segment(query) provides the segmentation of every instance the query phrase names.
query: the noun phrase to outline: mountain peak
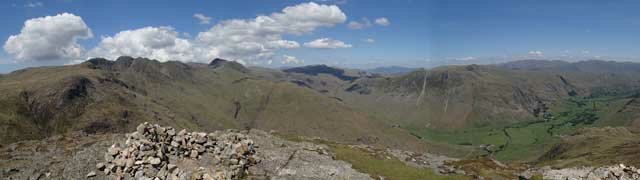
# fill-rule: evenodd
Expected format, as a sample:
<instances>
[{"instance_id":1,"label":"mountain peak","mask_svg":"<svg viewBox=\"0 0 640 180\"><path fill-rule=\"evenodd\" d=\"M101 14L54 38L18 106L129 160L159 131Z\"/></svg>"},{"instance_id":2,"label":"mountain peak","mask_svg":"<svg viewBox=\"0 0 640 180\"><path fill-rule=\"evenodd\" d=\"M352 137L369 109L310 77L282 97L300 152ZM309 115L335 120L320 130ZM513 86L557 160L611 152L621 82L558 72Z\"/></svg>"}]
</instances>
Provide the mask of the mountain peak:
<instances>
[{"instance_id":1,"label":"mountain peak","mask_svg":"<svg viewBox=\"0 0 640 180\"><path fill-rule=\"evenodd\" d=\"M249 71L248 70L248 69L241 64L235 61L232 61L219 58L216 58L210 62L208 66L213 69L223 68L227 67L244 73Z\"/></svg>"}]
</instances>

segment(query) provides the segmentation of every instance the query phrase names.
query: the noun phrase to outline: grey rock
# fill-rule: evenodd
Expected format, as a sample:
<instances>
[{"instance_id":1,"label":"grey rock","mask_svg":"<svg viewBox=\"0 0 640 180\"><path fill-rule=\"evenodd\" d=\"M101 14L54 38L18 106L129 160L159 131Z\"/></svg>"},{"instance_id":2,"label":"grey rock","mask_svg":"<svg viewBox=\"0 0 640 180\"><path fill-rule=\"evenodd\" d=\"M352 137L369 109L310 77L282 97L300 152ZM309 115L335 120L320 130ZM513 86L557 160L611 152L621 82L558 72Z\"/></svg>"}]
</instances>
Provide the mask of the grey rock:
<instances>
[{"instance_id":1,"label":"grey rock","mask_svg":"<svg viewBox=\"0 0 640 180\"><path fill-rule=\"evenodd\" d=\"M136 131L139 135L144 135L146 127L146 122L137 126Z\"/></svg>"},{"instance_id":2,"label":"grey rock","mask_svg":"<svg viewBox=\"0 0 640 180\"><path fill-rule=\"evenodd\" d=\"M137 171L134 176L134 178L139 180L140 179L144 178L144 171Z\"/></svg>"},{"instance_id":3,"label":"grey rock","mask_svg":"<svg viewBox=\"0 0 640 180\"><path fill-rule=\"evenodd\" d=\"M89 178L91 177L95 177L96 175L95 171L91 171L85 176Z\"/></svg>"},{"instance_id":4,"label":"grey rock","mask_svg":"<svg viewBox=\"0 0 640 180\"><path fill-rule=\"evenodd\" d=\"M103 170L105 168L105 164L103 163L98 163L96 166L97 169L99 170Z\"/></svg>"},{"instance_id":5,"label":"grey rock","mask_svg":"<svg viewBox=\"0 0 640 180\"><path fill-rule=\"evenodd\" d=\"M194 159L198 157L198 151L194 150L191 151L189 156L192 158L194 158Z\"/></svg>"},{"instance_id":6,"label":"grey rock","mask_svg":"<svg viewBox=\"0 0 640 180\"><path fill-rule=\"evenodd\" d=\"M152 158L149 160L149 163L152 165L159 165L161 162L160 158L154 158L156 157Z\"/></svg>"},{"instance_id":7,"label":"grey rock","mask_svg":"<svg viewBox=\"0 0 640 180\"><path fill-rule=\"evenodd\" d=\"M183 136L187 134L187 133L186 129L182 129L182 130L178 132L178 136Z\"/></svg>"}]
</instances>

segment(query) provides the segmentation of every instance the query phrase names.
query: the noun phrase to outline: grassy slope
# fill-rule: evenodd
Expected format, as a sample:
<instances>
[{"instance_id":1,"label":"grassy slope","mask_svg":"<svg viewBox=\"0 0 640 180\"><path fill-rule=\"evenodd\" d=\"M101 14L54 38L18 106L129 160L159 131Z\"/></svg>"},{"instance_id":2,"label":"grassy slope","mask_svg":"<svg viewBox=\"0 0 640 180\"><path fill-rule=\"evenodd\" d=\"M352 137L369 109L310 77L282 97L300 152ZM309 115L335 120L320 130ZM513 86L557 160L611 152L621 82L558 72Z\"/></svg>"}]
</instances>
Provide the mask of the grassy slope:
<instances>
[{"instance_id":1,"label":"grassy slope","mask_svg":"<svg viewBox=\"0 0 640 180\"><path fill-rule=\"evenodd\" d=\"M331 145L332 151L335 153L336 159L346 161L353 165L353 168L365 173L369 174L373 177L377 177L381 176L392 180L415 179L431 179L435 180L458 179L470 179L472 178L461 176L449 176L439 175L429 169L422 169L409 166L396 159L387 159L382 157L378 157L360 149L353 148L343 145L339 145Z\"/></svg>"},{"instance_id":2,"label":"grassy slope","mask_svg":"<svg viewBox=\"0 0 640 180\"><path fill-rule=\"evenodd\" d=\"M324 137L334 141L356 143L358 139L364 139L368 143L383 147L388 146L407 150L424 151L429 146L402 129L391 129L382 121L347 106L338 100L324 96L315 91L287 82L274 82L226 68L217 69L201 68L185 69L179 64L153 62L149 61L134 61L133 67L114 72L105 70L88 68L84 65L40 68L3 76L0 80L2 93L0 97L0 128L8 131L2 131L2 142L12 142L18 140L41 138L52 134L76 130L85 130L100 122L99 130L110 132L120 132L134 129L137 123L147 121L182 128L198 130L208 130L232 128L255 128L299 135ZM45 95L49 92L57 92L64 80L72 76L87 77L93 84L88 90L89 103L78 117L66 118L59 115L49 119L45 126L28 117L20 117L18 111L21 101L18 96L22 90L38 92L44 95L37 99L44 101L58 100ZM101 80L108 78L124 83L128 87ZM53 112L63 112L62 108Z\"/></svg>"},{"instance_id":3,"label":"grassy slope","mask_svg":"<svg viewBox=\"0 0 640 180\"><path fill-rule=\"evenodd\" d=\"M588 128L579 130L575 133L562 139L561 142L555 145L546 153L535 162L539 165L551 165L558 168L581 166L592 166L615 165L621 163L636 166L640 166L640 141L637 133L631 133L628 129L621 127L614 128L610 127L602 128Z\"/></svg>"}]
</instances>

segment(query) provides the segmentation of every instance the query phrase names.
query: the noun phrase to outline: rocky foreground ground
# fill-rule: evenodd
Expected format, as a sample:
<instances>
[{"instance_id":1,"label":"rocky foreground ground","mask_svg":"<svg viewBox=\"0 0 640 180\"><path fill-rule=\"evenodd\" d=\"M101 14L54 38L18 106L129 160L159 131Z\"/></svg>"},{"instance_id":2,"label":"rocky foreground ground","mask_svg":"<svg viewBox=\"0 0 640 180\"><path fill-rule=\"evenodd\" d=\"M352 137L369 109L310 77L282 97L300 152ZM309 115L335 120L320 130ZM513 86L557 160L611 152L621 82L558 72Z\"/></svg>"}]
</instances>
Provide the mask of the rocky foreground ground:
<instances>
[{"instance_id":1,"label":"rocky foreground ground","mask_svg":"<svg viewBox=\"0 0 640 180\"><path fill-rule=\"evenodd\" d=\"M329 153L327 146L304 142L293 142L276 137L272 134L257 130L243 132L232 130L209 133L178 131L172 128L148 124L141 124L136 132L124 135L89 135L78 133L54 137L41 141L25 141L2 147L0 153L0 179L157 179L237 179L241 178L252 179L371 179L368 175L355 170L346 162L334 160Z\"/></svg>"},{"instance_id":2,"label":"rocky foreground ground","mask_svg":"<svg viewBox=\"0 0 640 180\"><path fill-rule=\"evenodd\" d=\"M74 133L53 137L39 141L24 141L0 147L0 179L181 179L330 179L388 179L380 176L373 177L354 169L351 164L335 159L329 147L323 144L317 144L305 141L299 142L289 141L260 130L240 131L236 130L218 131L209 133L199 132L178 131L174 128L145 123L138 126L135 132L124 134L89 135L81 133ZM537 176L546 179L640 179L640 170L630 166L618 165L614 166L594 168L588 167L560 169L542 168L531 168L513 175L521 179L531 179ZM385 158L396 158L408 165L438 172L444 174L462 174L474 179L494 179L483 177L471 170L450 165L456 159L430 154L421 154L397 150L377 150L367 146L358 145L349 147L361 149L372 154L384 154Z\"/></svg>"}]
</instances>

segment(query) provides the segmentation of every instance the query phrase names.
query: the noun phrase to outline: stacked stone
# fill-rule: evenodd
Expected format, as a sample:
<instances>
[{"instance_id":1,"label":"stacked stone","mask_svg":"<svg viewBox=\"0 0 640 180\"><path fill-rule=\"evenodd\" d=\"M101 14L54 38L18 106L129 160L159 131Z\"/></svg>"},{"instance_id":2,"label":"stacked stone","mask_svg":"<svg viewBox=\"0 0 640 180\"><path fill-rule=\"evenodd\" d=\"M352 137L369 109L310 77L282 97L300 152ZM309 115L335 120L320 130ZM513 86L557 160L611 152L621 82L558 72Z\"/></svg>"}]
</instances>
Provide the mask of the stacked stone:
<instances>
[{"instance_id":1,"label":"stacked stone","mask_svg":"<svg viewBox=\"0 0 640 180\"><path fill-rule=\"evenodd\" d=\"M602 179L609 179L622 180L631 179L635 180L640 179L640 169L638 169L633 166L626 166L623 164L618 165L620 166L613 166L605 168L600 168L605 170L596 169L594 172L595 175L602 174L603 174Z\"/></svg>"},{"instance_id":2,"label":"stacked stone","mask_svg":"<svg viewBox=\"0 0 640 180\"><path fill-rule=\"evenodd\" d=\"M519 179L533 179L533 174L542 174L544 177L544 179L585 179L592 180L590 179L607 180L636 180L640 179L640 169L633 166L627 166L623 164L618 165L603 167L593 168L595 167L576 167L560 169L552 169L548 166L540 169L530 169L524 172L519 175Z\"/></svg>"},{"instance_id":3,"label":"stacked stone","mask_svg":"<svg viewBox=\"0 0 640 180\"><path fill-rule=\"evenodd\" d=\"M135 132L127 134L127 141L123 144L117 143L112 145L105 154L106 163L98 163L97 168L106 174L111 175L119 179L126 177L133 177L137 179L185 179L189 178L202 179L236 179L250 166L258 162L255 156L254 142L235 130L229 130L225 132L218 131L211 133L181 131L177 132L173 127L165 127L145 122L137 127ZM213 156L215 167L199 167L188 170L179 168L172 160L187 158L195 160L199 159L204 155ZM216 169L212 176L204 171L208 168Z\"/></svg>"}]
</instances>

